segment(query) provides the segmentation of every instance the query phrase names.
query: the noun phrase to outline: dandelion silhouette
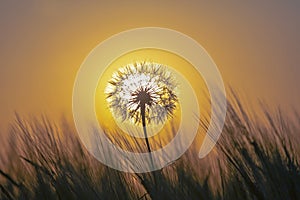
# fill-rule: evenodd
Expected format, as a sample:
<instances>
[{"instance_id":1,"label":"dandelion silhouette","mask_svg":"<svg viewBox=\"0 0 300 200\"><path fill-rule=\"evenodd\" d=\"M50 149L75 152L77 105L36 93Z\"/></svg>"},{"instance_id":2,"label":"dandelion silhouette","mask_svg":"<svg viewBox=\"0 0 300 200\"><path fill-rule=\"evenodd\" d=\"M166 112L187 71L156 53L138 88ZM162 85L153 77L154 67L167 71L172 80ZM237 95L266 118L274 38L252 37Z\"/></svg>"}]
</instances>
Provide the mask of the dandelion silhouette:
<instances>
[{"instance_id":1,"label":"dandelion silhouette","mask_svg":"<svg viewBox=\"0 0 300 200\"><path fill-rule=\"evenodd\" d=\"M106 99L113 115L123 121L128 120L137 125L142 125L148 151L151 152L151 150L147 135L146 125L153 123L155 124L164 123L167 119L172 117L178 104L178 98L174 91L177 85L171 72L166 69L166 66L156 63L139 62L139 63L130 64L121 68L114 73L105 90L106 95Z\"/></svg>"}]
</instances>

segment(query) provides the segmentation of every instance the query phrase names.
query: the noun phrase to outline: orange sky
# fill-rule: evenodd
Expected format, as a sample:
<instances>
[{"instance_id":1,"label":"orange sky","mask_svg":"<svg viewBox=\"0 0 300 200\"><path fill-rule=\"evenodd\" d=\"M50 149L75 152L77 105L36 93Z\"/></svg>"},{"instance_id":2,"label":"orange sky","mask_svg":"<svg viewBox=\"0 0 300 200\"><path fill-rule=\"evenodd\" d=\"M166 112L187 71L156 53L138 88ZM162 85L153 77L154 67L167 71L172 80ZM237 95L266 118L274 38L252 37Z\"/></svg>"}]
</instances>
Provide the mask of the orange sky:
<instances>
[{"instance_id":1,"label":"orange sky","mask_svg":"<svg viewBox=\"0 0 300 200\"><path fill-rule=\"evenodd\" d=\"M105 3L98 1L88 1L71 0L42 2L37 0L27 1L20 1L8 0L0 2L0 126L5 126L12 118L14 111L26 114L46 113L50 115L59 116L63 113L71 117L72 89L76 73L87 54L100 42L112 35L131 28L150 26L156 26L174 29L190 36L199 42L208 52L217 64L225 82L244 94L250 100L261 98L273 105L280 105L286 108L292 106L300 110L299 100L300 94L298 87L300 70L300 37L300 3L295 2L269 3L263 3L259 1L253 1L245 3L211 3L196 1L149 1L112 1Z\"/></svg>"}]
</instances>

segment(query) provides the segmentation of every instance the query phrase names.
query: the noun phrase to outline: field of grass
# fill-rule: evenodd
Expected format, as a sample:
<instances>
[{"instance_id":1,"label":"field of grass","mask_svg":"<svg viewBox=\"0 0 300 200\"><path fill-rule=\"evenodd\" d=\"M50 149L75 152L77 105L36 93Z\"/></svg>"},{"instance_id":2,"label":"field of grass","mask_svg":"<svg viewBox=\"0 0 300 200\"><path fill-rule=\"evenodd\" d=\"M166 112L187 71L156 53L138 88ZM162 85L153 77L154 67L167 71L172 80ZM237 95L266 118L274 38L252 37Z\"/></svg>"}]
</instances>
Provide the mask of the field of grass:
<instances>
[{"instance_id":1,"label":"field of grass","mask_svg":"<svg viewBox=\"0 0 300 200\"><path fill-rule=\"evenodd\" d=\"M226 121L222 135L214 149L205 159L198 159L195 149L189 150L176 162L158 171L149 173L135 174L120 172L103 165L91 156L83 146L79 140L72 124L64 120L56 124L45 117L33 118L25 118L16 114L15 120L12 124L8 134L2 134L0 153L0 199L155 199L189 199L300 199L300 117L297 112L287 115L278 110L274 111L261 105L259 117L255 116L255 112L247 112L237 97L229 99Z\"/></svg>"}]
</instances>

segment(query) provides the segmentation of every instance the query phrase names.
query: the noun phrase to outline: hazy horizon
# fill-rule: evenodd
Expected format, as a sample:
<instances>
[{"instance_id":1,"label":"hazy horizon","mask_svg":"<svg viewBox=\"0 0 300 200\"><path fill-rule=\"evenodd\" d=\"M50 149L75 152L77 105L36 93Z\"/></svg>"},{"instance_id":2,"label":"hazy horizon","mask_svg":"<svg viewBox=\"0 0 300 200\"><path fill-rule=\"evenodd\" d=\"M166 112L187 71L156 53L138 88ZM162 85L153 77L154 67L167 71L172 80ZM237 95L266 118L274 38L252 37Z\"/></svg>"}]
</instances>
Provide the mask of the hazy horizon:
<instances>
[{"instance_id":1,"label":"hazy horizon","mask_svg":"<svg viewBox=\"0 0 300 200\"><path fill-rule=\"evenodd\" d=\"M280 106L285 109L294 108L300 112L300 106L298 102L300 98L299 86L300 62L300 23L299 2L259 2L213 3L193 1L182 3L178 1L165 1L160 3L135 1L126 2L118 1L101 3L94 1L90 3L77 1L62 1L42 2L33 1L1 1L0 6L0 24L1 28L0 47L0 126L6 126L13 116L14 111L24 114L44 113L56 117L64 113L71 117L72 95L73 85L77 71L87 54L99 43L114 34L133 28L151 26L163 27L173 29L188 35L198 41L209 53L219 68L226 86L230 85L249 101L254 101L262 99L272 106Z\"/></svg>"}]
</instances>

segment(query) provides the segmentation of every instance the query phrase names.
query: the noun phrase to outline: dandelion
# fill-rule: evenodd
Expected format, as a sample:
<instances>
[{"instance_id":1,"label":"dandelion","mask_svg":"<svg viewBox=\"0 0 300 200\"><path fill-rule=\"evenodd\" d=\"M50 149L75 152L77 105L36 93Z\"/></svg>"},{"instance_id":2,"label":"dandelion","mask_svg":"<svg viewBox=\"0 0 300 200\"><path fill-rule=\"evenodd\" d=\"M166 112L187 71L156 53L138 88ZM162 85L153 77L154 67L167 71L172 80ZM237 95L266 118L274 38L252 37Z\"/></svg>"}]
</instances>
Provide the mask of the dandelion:
<instances>
[{"instance_id":1,"label":"dandelion","mask_svg":"<svg viewBox=\"0 0 300 200\"><path fill-rule=\"evenodd\" d=\"M178 105L178 99L175 90L177 85L171 72L168 71L164 65L153 63L141 62L139 63L130 64L121 68L113 74L105 90L107 102L111 111L115 118L119 118L123 121L128 120L137 125L142 125L143 127L144 133L146 140L148 151L151 151L147 136L146 125L153 123L157 124L164 123L167 119L172 117Z\"/></svg>"}]
</instances>

